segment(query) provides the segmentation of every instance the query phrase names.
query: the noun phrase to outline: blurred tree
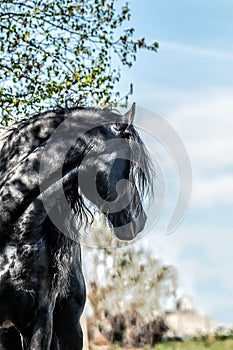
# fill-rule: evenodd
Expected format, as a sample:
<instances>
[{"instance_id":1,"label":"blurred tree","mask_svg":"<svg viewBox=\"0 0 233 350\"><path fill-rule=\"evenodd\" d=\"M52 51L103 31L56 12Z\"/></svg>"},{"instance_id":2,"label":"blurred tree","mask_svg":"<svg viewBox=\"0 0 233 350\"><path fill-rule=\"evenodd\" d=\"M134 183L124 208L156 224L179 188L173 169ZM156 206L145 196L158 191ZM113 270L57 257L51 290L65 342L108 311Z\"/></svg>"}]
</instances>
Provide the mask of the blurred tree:
<instances>
[{"instance_id":1,"label":"blurred tree","mask_svg":"<svg viewBox=\"0 0 233 350\"><path fill-rule=\"evenodd\" d=\"M157 50L159 44L155 42L148 46L144 38L134 39L134 28L125 28L125 22L129 21L131 16L128 2L123 1L123 5L118 4L117 0L80 0L76 1L68 0L28 0L23 2L15 0L0 0L0 82L0 105L2 117L6 121L22 113L24 117L33 111L37 111L53 104L64 105L64 101L68 99L71 104L92 105L96 104L101 105L113 102L115 98L112 94L115 85L120 79L119 65L131 67L136 59L138 49Z\"/></svg>"},{"instance_id":2,"label":"blurred tree","mask_svg":"<svg viewBox=\"0 0 233 350\"><path fill-rule=\"evenodd\" d=\"M88 281L93 290L90 290L90 298L92 293L100 293L100 288L102 294L101 298L96 295L92 302L98 302L98 306L99 310L96 312L99 317L100 310L104 310L114 315L136 309L143 319L147 322L153 319L157 316L161 316L165 311L164 306L167 305L167 299L176 297L177 279L175 267L170 266L165 266L146 249L137 245L127 245L127 246L113 249L107 248L100 250L92 249L91 253L93 261L94 273L88 274L92 280ZM90 263L90 259L88 259L88 264Z\"/></svg>"},{"instance_id":3,"label":"blurred tree","mask_svg":"<svg viewBox=\"0 0 233 350\"><path fill-rule=\"evenodd\" d=\"M120 243L118 248L115 241L112 248L110 241L106 239L107 233L100 227L95 227L92 245L101 247L101 236L103 241L108 242L108 247L100 249L97 248L85 249L85 257L84 262L88 262L86 277L87 277L88 293L89 300L93 311L95 321L104 334L110 334L114 329L110 330L109 326L123 329L124 336L131 338L130 345L134 345L136 334L139 335L143 326L150 325L144 330L153 332L156 326L158 330L166 329L161 322L166 310L167 300L176 298L177 284L177 276L175 268L171 266L165 266L159 260L154 257L152 253L137 243L133 244L124 244ZM130 335L130 330L125 329L133 322L135 316L135 333Z\"/></svg>"}]
</instances>

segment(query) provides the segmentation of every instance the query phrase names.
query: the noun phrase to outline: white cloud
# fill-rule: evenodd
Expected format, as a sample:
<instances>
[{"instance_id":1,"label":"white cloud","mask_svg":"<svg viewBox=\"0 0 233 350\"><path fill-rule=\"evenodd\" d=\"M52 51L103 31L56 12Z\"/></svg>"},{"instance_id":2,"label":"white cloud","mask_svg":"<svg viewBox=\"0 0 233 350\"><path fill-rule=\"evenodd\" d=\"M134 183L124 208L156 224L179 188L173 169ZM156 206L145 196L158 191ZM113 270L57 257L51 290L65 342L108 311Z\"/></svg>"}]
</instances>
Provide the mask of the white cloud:
<instances>
[{"instance_id":1,"label":"white cloud","mask_svg":"<svg viewBox=\"0 0 233 350\"><path fill-rule=\"evenodd\" d=\"M209 57L217 59L226 60L233 60L233 52L227 51L218 50L210 48L206 48L204 47L191 45L175 42L163 41L163 39L160 43L160 50L161 52L165 50L168 51L176 52L180 54L192 55L193 56Z\"/></svg>"},{"instance_id":2,"label":"white cloud","mask_svg":"<svg viewBox=\"0 0 233 350\"><path fill-rule=\"evenodd\" d=\"M212 90L203 94L198 94L193 97L193 101L188 101L181 106L170 111L169 118L183 140L186 147L189 153L193 168L194 177L193 196L193 204L200 206L211 206L226 203L233 203L233 112L233 90L223 92Z\"/></svg>"},{"instance_id":3,"label":"white cloud","mask_svg":"<svg viewBox=\"0 0 233 350\"><path fill-rule=\"evenodd\" d=\"M228 204L233 204L233 178L231 174L227 175L223 175L217 176L214 179L202 178L201 177L197 178L194 184L193 195L193 201L192 201L194 205L210 207L214 207L215 205Z\"/></svg>"}]
</instances>

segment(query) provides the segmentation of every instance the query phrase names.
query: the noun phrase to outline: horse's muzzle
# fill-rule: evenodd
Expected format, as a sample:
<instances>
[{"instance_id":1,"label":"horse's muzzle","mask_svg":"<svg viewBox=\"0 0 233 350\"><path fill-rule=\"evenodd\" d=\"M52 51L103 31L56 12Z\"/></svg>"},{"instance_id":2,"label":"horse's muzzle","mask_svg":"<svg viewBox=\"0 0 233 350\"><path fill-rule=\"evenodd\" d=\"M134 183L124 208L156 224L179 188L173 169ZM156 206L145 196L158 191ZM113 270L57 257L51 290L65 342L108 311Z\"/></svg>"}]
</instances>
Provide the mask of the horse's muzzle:
<instances>
[{"instance_id":1,"label":"horse's muzzle","mask_svg":"<svg viewBox=\"0 0 233 350\"><path fill-rule=\"evenodd\" d=\"M108 218L112 224L113 228L114 228L114 232L117 238L121 240L129 241L135 238L139 233L143 231L144 228L146 223L147 217L144 211L142 211L136 218L129 221L124 220L124 218L121 219L116 222L111 214L107 216L109 217Z\"/></svg>"}]
</instances>

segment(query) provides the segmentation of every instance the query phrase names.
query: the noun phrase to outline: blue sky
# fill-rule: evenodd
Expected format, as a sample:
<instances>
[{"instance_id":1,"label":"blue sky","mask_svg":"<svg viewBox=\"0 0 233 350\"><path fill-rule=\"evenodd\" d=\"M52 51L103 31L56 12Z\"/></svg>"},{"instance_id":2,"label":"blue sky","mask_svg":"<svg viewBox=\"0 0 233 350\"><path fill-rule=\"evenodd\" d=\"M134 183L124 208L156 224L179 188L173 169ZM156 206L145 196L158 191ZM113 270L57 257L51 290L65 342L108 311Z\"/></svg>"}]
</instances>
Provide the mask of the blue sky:
<instances>
[{"instance_id":1,"label":"blue sky","mask_svg":"<svg viewBox=\"0 0 233 350\"><path fill-rule=\"evenodd\" d=\"M193 176L193 194L189 211L179 228L171 235L165 235L159 226L154 228L144 239L159 257L166 263L174 264L179 269L180 293L192 295L196 307L218 321L233 324L233 214L233 71L233 0L143 0L135 0L131 3L132 13L132 23L138 36L144 36L150 41L158 41L160 45L159 53L141 52L135 65L131 70L122 70L121 91L126 92L130 82L134 83L134 95L132 100L163 115L175 128L184 142L192 162Z\"/></svg>"}]
</instances>

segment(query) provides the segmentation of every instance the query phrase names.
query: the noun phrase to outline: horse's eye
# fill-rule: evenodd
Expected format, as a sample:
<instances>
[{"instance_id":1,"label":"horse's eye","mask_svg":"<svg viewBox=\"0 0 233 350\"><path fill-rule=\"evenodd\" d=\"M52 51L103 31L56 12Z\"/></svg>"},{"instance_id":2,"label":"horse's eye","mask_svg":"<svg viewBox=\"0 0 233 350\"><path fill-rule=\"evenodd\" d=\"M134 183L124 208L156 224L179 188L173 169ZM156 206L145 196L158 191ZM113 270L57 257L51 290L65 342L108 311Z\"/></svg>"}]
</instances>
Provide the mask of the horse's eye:
<instances>
[{"instance_id":1,"label":"horse's eye","mask_svg":"<svg viewBox=\"0 0 233 350\"><path fill-rule=\"evenodd\" d=\"M116 123L111 126L113 127L111 127L114 132L119 134L120 133L125 134L123 135L129 134L128 130L128 126L129 125L120 123Z\"/></svg>"},{"instance_id":2,"label":"horse's eye","mask_svg":"<svg viewBox=\"0 0 233 350\"><path fill-rule=\"evenodd\" d=\"M113 124L111 128L112 128L113 131L118 133L122 131L123 127L122 128L123 125L119 123L114 123L116 124Z\"/></svg>"}]
</instances>

